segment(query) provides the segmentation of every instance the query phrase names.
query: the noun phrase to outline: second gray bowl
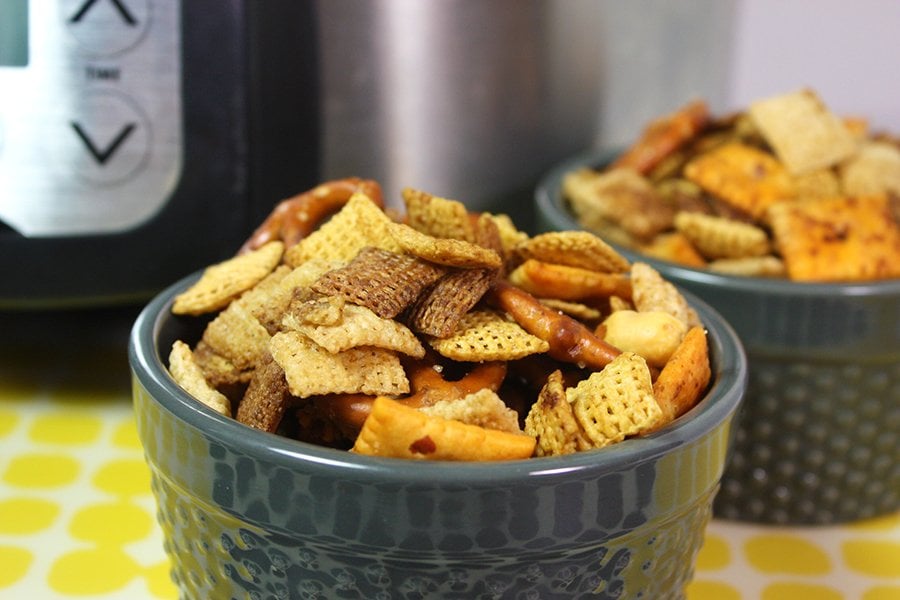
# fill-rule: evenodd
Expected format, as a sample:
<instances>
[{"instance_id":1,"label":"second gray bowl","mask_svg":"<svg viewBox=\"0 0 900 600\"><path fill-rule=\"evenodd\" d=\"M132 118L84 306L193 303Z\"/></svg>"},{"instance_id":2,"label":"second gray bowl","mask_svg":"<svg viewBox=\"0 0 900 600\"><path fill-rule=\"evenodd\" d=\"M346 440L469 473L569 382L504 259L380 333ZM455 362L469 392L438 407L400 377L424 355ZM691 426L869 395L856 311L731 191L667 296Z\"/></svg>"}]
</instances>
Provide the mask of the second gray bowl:
<instances>
[{"instance_id":1,"label":"second gray bowl","mask_svg":"<svg viewBox=\"0 0 900 600\"><path fill-rule=\"evenodd\" d=\"M726 276L650 258L612 243L628 260L647 262L667 279L707 301L736 329L750 361L747 397L738 422L734 451L714 505L717 516L758 522L816 524L850 521L900 510L900 280L839 284L812 284L753 277ZM583 167L600 168L613 158L612 152L582 155L558 165L541 180L535 194L537 229L543 231L581 228L563 197L560 184L566 172Z\"/></svg>"}]
</instances>

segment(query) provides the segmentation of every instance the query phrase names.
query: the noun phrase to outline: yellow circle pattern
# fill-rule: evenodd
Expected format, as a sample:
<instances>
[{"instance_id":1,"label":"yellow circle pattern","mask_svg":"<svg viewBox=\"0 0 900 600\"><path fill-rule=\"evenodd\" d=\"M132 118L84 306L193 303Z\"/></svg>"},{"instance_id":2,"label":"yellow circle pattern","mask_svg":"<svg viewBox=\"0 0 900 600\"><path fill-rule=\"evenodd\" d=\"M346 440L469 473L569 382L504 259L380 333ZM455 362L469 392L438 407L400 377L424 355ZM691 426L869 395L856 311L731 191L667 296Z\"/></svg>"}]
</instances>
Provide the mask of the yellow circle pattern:
<instances>
[{"instance_id":1,"label":"yellow circle pattern","mask_svg":"<svg viewBox=\"0 0 900 600\"><path fill-rule=\"evenodd\" d=\"M55 600L70 598L173 600L179 596L170 577L149 480L126 390L120 396L82 393L55 394L26 387L4 388L0 379L0 548L0 598L37 598ZM686 592L687 600L900 600L900 513L842 526L823 528L779 528L712 520L696 562L696 575Z\"/></svg>"}]
</instances>

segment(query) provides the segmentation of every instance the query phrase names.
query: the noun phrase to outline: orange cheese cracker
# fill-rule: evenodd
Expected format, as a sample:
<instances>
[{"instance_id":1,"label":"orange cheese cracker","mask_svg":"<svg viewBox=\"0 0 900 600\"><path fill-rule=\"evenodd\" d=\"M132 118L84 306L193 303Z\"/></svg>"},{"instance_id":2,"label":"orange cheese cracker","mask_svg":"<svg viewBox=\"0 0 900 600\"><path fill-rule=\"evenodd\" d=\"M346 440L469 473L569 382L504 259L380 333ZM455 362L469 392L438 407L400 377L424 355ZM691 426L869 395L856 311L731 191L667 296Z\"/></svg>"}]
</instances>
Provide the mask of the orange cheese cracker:
<instances>
[{"instance_id":1,"label":"orange cheese cracker","mask_svg":"<svg viewBox=\"0 0 900 600\"><path fill-rule=\"evenodd\" d=\"M791 279L798 281L831 281L884 279L900 277L900 228L892 216L888 198L884 196L865 196L861 197L844 197L775 204L768 211L775 244L781 254Z\"/></svg>"},{"instance_id":2,"label":"orange cheese cracker","mask_svg":"<svg viewBox=\"0 0 900 600\"><path fill-rule=\"evenodd\" d=\"M732 142L716 148L691 160L684 168L685 177L700 186L709 193L741 211L757 219L761 218L770 205L793 196L793 190L790 176L782 164L772 155L754 147L737 142Z\"/></svg>"},{"instance_id":3,"label":"orange cheese cracker","mask_svg":"<svg viewBox=\"0 0 900 600\"><path fill-rule=\"evenodd\" d=\"M378 456L417 459L466 461L489 461L523 459L531 457L534 451L535 439L528 435L485 428L427 414L386 397L377 397L373 403L371 410L356 440L352 450L357 453Z\"/></svg>"}]
</instances>

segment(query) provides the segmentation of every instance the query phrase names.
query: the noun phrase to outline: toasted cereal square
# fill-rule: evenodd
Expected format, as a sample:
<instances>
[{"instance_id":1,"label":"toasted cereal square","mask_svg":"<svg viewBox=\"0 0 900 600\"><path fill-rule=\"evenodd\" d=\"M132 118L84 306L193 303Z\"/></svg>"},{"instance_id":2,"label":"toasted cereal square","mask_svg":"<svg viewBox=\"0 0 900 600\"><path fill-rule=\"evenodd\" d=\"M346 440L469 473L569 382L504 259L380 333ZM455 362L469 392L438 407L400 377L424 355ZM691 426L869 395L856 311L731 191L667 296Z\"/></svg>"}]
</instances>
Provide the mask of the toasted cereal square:
<instances>
[{"instance_id":1,"label":"toasted cereal square","mask_svg":"<svg viewBox=\"0 0 900 600\"><path fill-rule=\"evenodd\" d=\"M882 196L863 196L859 197L841 197L782 203L771 207L769 214L775 244L783 258L790 278L797 281L859 281L900 277L900 228L892 216L888 197Z\"/></svg>"},{"instance_id":2,"label":"toasted cereal square","mask_svg":"<svg viewBox=\"0 0 900 600\"><path fill-rule=\"evenodd\" d=\"M353 259L362 248L370 246L396 252L401 250L388 231L392 220L382 209L364 194L356 193L340 211L311 234L287 250L284 261L295 268L310 259L315 259L345 263Z\"/></svg>"},{"instance_id":3,"label":"toasted cereal square","mask_svg":"<svg viewBox=\"0 0 900 600\"><path fill-rule=\"evenodd\" d=\"M169 357L169 372L176 383L200 402L218 413L228 416L232 415L230 401L221 393L212 387L206 380L200 368L195 361L190 347L184 341L176 340L173 344Z\"/></svg>"},{"instance_id":4,"label":"toasted cereal square","mask_svg":"<svg viewBox=\"0 0 900 600\"><path fill-rule=\"evenodd\" d=\"M756 101L750 104L748 113L775 153L792 174L800 174L832 166L849 157L856 151L856 141L842 120L832 113L812 89L804 89Z\"/></svg>"},{"instance_id":5,"label":"toasted cereal square","mask_svg":"<svg viewBox=\"0 0 900 600\"><path fill-rule=\"evenodd\" d=\"M679 212L674 221L675 228L706 258L712 260L723 258L739 258L765 255L771 250L767 232L761 228L754 225L722 217L697 213Z\"/></svg>"},{"instance_id":6,"label":"toasted cereal square","mask_svg":"<svg viewBox=\"0 0 900 600\"><path fill-rule=\"evenodd\" d=\"M491 310L473 310L463 316L453 334L445 339L435 338L429 340L430 345L442 356L458 361L469 362L504 360L513 360L533 354L548 352L549 344L545 341L528 333L516 323L505 318L501 313Z\"/></svg>"},{"instance_id":7,"label":"toasted cereal square","mask_svg":"<svg viewBox=\"0 0 900 600\"><path fill-rule=\"evenodd\" d=\"M201 339L194 348L194 360L202 372L206 380L213 388L220 389L233 386L243 386L250 382L255 368L255 363L243 369L238 368L234 363L211 348L206 342Z\"/></svg>"},{"instance_id":8,"label":"toasted cereal square","mask_svg":"<svg viewBox=\"0 0 900 600\"><path fill-rule=\"evenodd\" d=\"M292 395L302 398L323 394L346 393L401 395L409 392L409 382L397 355L392 351L370 347L353 348L339 353L331 353L299 332L287 331L272 336L269 346L272 356L284 371Z\"/></svg>"},{"instance_id":9,"label":"toasted cereal square","mask_svg":"<svg viewBox=\"0 0 900 600\"><path fill-rule=\"evenodd\" d=\"M253 368L266 349L270 335L264 326L239 302L235 302L213 319L207 326L202 336L202 341L209 345L216 353L226 358L240 370L245 370Z\"/></svg>"},{"instance_id":10,"label":"toasted cereal square","mask_svg":"<svg viewBox=\"0 0 900 600\"><path fill-rule=\"evenodd\" d=\"M515 433L522 433L519 423L518 414L506 405L496 392L486 388L457 399L449 399L441 400L432 405L419 408L423 413L490 429Z\"/></svg>"},{"instance_id":11,"label":"toasted cereal square","mask_svg":"<svg viewBox=\"0 0 900 600\"><path fill-rule=\"evenodd\" d=\"M592 442L586 437L573 412L572 405L568 402L561 372L557 370L550 374L546 383L541 390L537 400L530 409L525 420L524 432L536 439L535 456L551 456L568 454L592 448Z\"/></svg>"},{"instance_id":12,"label":"toasted cereal square","mask_svg":"<svg viewBox=\"0 0 900 600\"><path fill-rule=\"evenodd\" d=\"M574 387L566 390L567 400L571 403L575 417L594 447L599 448L621 441L626 437L636 435L649 430L662 418L662 411L654 398L649 368L643 358L631 352L623 352L602 370L593 372L590 376Z\"/></svg>"},{"instance_id":13,"label":"toasted cereal square","mask_svg":"<svg viewBox=\"0 0 900 600\"><path fill-rule=\"evenodd\" d=\"M534 449L534 439L527 435L485 428L427 414L386 397L380 396L372 403L372 408L354 444L352 451L361 454L401 458L456 461L486 461L524 459L532 456Z\"/></svg>"},{"instance_id":14,"label":"toasted cereal square","mask_svg":"<svg viewBox=\"0 0 900 600\"><path fill-rule=\"evenodd\" d=\"M401 248L407 253L433 263L446 266L468 268L484 268L497 269L502 266L502 258L497 252L463 240L434 237L420 232L405 224L399 223L392 223L390 227L390 234Z\"/></svg>"},{"instance_id":15,"label":"toasted cereal square","mask_svg":"<svg viewBox=\"0 0 900 600\"><path fill-rule=\"evenodd\" d=\"M254 374L238 406L235 417L240 422L251 427L272 433L276 431L289 405L291 398L283 370L267 352L254 371Z\"/></svg>"},{"instance_id":16,"label":"toasted cereal square","mask_svg":"<svg viewBox=\"0 0 900 600\"><path fill-rule=\"evenodd\" d=\"M604 222L610 222L626 231L629 235L638 240L645 240L670 227L674 212L671 205L662 198L650 181L631 169L618 168L598 173L590 169L577 169L566 174L563 179L563 190L575 213L581 221L590 226Z\"/></svg>"},{"instance_id":17,"label":"toasted cereal square","mask_svg":"<svg viewBox=\"0 0 900 600\"><path fill-rule=\"evenodd\" d=\"M414 188L404 188L401 193L406 208L407 224L414 229L418 231L433 237L474 241L472 227L468 211L464 204L458 201L436 196Z\"/></svg>"},{"instance_id":18,"label":"toasted cereal square","mask_svg":"<svg viewBox=\"0 0 900 600\"><path fill-rule=\"evenodd\" d=\"M509 216L505 214L494 214L484 213L483 215L492 220L496 226L499 234L503 255L507 257L513 253L514 248L529 238L528 234L519 230Z\"/></svg>"},{"instance_id":19,"label":"toasted cereal square","mask_svg":"<svg viewBox=\"0 0 900 600\"><path fill-rule=\"evenodd\" d=\"M285 245L279 241L272 241L254 251L236 256L205 269L199 280L175 298L172 308L174 314L198 315L217 311L227 306L230 302L265 278L280 262Z\"/></svg>"},{"instance_id":20,"label":"toasted cereal square","mask_svg":"<svg viewBox=\"0 0 900 600\"><path fill-rule=\"evenodd\" d=\"M450 271L423 293L409 309L405 320L414 331L440 338L447 337L453 333L462 317L477 303L488 290L498 273L493 269L457 269Z\"/></svg>"},{"instance_id":21,"label":"toasted cereal square","mask_svg":"<svg viewBox=\"0 0 900 600\"><path fill-rule=\"evenodd\" d=\"M841 184L844 194L852 196L864 196L886 194L893 194L900 197L900 148L890 143L884 142L871 142L862 146L859 152L840 167L840 176ZM834 196L841 195L835 192Z\"/></svg>"},{"instance_id":22,"label":"toasted cereal square","mask_svg":"<svg viewBox=\"0 0 900 600\"><path fill-rule=\"evenodd\" d=\"M311 312L318 313L319 302L313 301L299 304L290 312L286 314L283 323L284 330L299 331L330 352L335 353L362 346L369 346L392 350L408 355L421 358L425 354L425 350L418 338L404 325L391 319L382 318L366 307L345 303L340 305L338 321L331 323L315 323L317 314L312 314L310 319L305 316Z\"/></svg>"},{"instance_id":23,"label":"toasted cereal square","mask_svg":"<svg viewBox=\"0 0 900 600\"><path fill-rule=\"evenodd\" d=\"M543 262L586 269L606 273L626 273L630 267L629 262L617 251L597 236L587 231L558 231L536 235L517 246L516 251L523 260L535 259Z\"/></svg>"},{"instance_id":24,"label":"toasted cereal square","mask_svg":"<svg viewBox=\"0 0 900 600\"><path fill-rule=\"evenodd\" d=\"M666 280L654 269L646 263L637 262L632 265L631 273L632 277L632 301L636 310L640 312L659 311L671 314L690 327L701 324L699 318L695 311L691 308L684 297L672 283Z\"/></svg>"},{"instance_id":25,"label":"toasted cereal square","mask_svg":"<svg viewBox=\"0 0 900 600\"><path fill-rule=\"evenodd\" d=\"M684 168L685 177L700 186L710 194L745 214L760 220L770 204L793 197L794 193L790 176L784 167L776 158L760 149L738 142L732 142L716 148L694 158Z\"/></svg>"},{"instance_id":26,"label":"toasted cereal square","mask_svg":"<svg viewBox=\"0 0 900 600\"><path fill-rule=\"evenodd\" d=\"M311 286L312 290L323 295L341 295L348 301L370 309L383 318L394 318L415 301L423 290L436 281L446 272L444 268L410 255L396 253L373 247L368 247L361 250L357 256L346 266L324 274Z\"/></svg>"},{"instance_id":27,"label":"toasted cereal square","mask_svg":"<svg viewBox=\"0 0 900 600\"><path fill-rule=\"evenodd\" d=\"M272 335L279 330L284 313L294 298L307 292L310 285L321 275L335 267L335 263L312 259L293 269L286 265L281 265L262 281L235 301L244 308Z\"/></svg>"}]
</instances>

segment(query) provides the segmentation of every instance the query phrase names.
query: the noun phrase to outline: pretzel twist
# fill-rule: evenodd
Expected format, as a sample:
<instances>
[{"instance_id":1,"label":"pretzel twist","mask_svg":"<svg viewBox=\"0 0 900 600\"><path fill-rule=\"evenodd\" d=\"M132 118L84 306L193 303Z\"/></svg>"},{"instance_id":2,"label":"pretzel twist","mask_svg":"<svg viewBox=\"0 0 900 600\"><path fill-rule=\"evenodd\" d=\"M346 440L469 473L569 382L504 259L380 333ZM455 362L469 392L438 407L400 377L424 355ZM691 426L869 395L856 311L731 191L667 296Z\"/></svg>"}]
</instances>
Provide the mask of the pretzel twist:
<instances>
[{"instance_id":1,"label":"pretzel twist","mask_svg":"<svg viewBox=\"0 0 900 600\"><path fill-rule=\"evenodd\" d=\"M380 186L377 181L353 177L327 182L280 202L240 248L238 254L247 253L273 240L282 240L287 248L294 245L314 231L322 221L345 205L355 193L363 193L380 207L385 207Z\"/></svg>"},{"instance_id":2,"label":"pretzel twist","mask_svg":"<svg viewBox=\"0 0 900 600\"><path fill-rule=\"evenodd\" d=\"M652 121L645 129L638 140L617 158L612 164L611 168L631 168L643 174L649 174L660 162L698 134L709 122L710 116L707 104L701 100L694 100L670 114Z\"/></svg>"},{"instance_id":3,"label":"pretzel twist","mask_svg":"<svg viewBox=\"0 0 900 600\"><path fill-rule=\"evenodd\" d=\"M395 400L414 409L429 406L445 400L456 400L483 389L489 389L495 392L499 390L506 376L507 364L501 361L486 362L477 365L459 380L446 380L429 360L418 361L408 369L412 394ZM375 396L360 394L338 394L325 396L316 400L325 413L341 430L356 435L371 411Z\"/></svg>"},{"instance_id":4,"label":"pretzel twist","mask_svg":"<svg viewBox=\"0 0 900 600\"><path fill-rule=\"evenodd\" d=\"M548 342L550 346L548 354L555 359L596 370L600 370L620 354L619 350L605 342L577 320L541 303L532 295L502 280L498 280L492 287L487 296L489 302L511 315L516 322L528 332Z\"/></svg>"}]
</instances>

